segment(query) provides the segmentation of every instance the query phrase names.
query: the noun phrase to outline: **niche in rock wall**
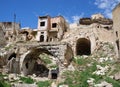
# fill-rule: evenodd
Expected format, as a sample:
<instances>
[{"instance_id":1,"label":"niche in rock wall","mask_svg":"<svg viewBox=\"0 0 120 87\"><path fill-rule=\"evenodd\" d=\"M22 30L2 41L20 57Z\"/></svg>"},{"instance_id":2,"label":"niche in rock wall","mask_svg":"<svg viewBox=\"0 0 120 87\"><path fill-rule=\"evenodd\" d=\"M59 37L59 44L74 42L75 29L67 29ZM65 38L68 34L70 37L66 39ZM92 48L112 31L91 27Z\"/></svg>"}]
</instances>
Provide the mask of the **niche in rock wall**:
<instances>
[{"instance_id":1,"label":"niche in rock wall","mask_svg":"<svg viewBox=\"0 0 120 87\"><path fill-rule=\"evenodd\" d=\"M16 58L16 53L13 53L9 56L8 60L11 60L12 58Z\"/></svg>"},{"instance_id":2,"label":"niche in rock wall","mask_svg":"<svg viewBox=\"0 0 120 87\"><path fill-rule=\"evenodd\" d=\"M89 40L85 38L81 38L77 40L76 47L76 55L90 55L91 53L91 45L90 40Z\"/></svg>"}]
</instances>

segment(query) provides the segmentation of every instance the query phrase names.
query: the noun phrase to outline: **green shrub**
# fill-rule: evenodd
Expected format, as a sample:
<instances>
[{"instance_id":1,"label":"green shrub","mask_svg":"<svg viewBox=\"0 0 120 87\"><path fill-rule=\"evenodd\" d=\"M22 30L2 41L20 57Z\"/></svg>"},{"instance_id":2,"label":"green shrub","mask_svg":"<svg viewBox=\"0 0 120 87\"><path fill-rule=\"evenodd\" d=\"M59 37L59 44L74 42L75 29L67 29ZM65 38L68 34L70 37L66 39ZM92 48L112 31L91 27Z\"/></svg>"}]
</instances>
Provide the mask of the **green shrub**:
<instances>
[{"instance_id":1,"label":"green shrub","mask_svg":"<svg viewBox=\"0 0 120 87\"><path fill-rule=\"evenodd\" d=\"M88 87L89 86L87 82L87 81L89 78L93 78L97 80L95 81L98 81L102 78L98 76L98 77L94 75L93 74L94 70L95 72L97 68L96 67L96 63L93 63L90 67L86 67L86 69L82 71L77 70L73 71L67 71L63 73L63 77L64 75L65 77L64 85L65 84L69 85L69 87Z\"/></svg>"},{"instance_id":2,"label":"green shrub","mask_svg":"<svg viewBox=\"0 0 120 87\"><path fill-rule=\"evenodd\" d=\"M117 81L109 77L106 77L105 79L108 83L112 83L113 87L120 87L120 82Z\"/></svg>"},{"instance_id":3,"label":"green shrub","mask_svg":"<svg viewBox=\"0 0 120 87\"><path fill-rule=\"evenodd\" d=\"M73 61L75 64L80 65L84 65L88 63L90 61L89 58L85 58L81 56L79 56L75 58L74 57Z\"/></svg>"},{"instance_id":4,"label":"green shrub","mask_svg":"<svg viewBox=\"0 0 120 87\"><path fill-rule=\"evenodd\" d=\"M51 65L50 64L50 68L55 68L59 67L55 64Z\"/></svg>"},{"instance_id":5,"label":"green shrub","mask_svg":"<svg viewBox=\"0 0 120 87\"><path fill-rule=\"evenodd\" d=\"M40 54L40 58L43 60L45 64L51 64L52 62L49 56L49 55L42 53L44 54Z\"/></svg>"},{"instance_id":6,"label":"green shrub","mask_svg":"<svg viewBox=\"0 0 120 87\"><path fill-rule=\"evenodd\" d=\"M109 48L112 50L114 50L114 46L111 44L109 44Z\"/></svg>"},{"instance_id":7,"label":"green shrub","mask_svg":"<svg viewBox=\"0 0 120 87\"><path fill-rule=\"evenodd\" d=\"M12 45L8 45L10 46L5 47L5 50L8 50L12 48Z\"/></svg>"},{"instance_id":8,"label":"green shrub","mask_svg":"<svg viewBox=\"0 0 120 87\"><path fill-rule=\"evenodd\" d=\"M34 80L32 78L28 77L20 77L20 80L24 82L25 83L29 84L33 84L34 82Z\"/></svg>"},{"instance_id":9,"label":"green shrub","mask_svg":"<svg viewBox=\"0 0 120 87\"><path fill-rule=\"evenodd\" d=\"M37 83L38 87L49 87L51 85L51 81L40 81Z\"/></svg>"},{"instance_id":10,"label":"green shrub","mask_svg":"<svg viewBox=\"0 0 120 87\"><path fill-rule=\"evenodd\" d=\"M11 87L9 83L6 81L5 82L3 78L8 75L4 75L0 73L0 87Z\"/></svg>"},{"instance_id":11,"label":"green shrub","mask_svg":"<svg viewBox=\"0 0 120 87\"><path fill-rule=\"evenodd\" d=\"M0 87L11 87L9 83L4 81L0 81Z\"/></svg>"},{"instance_id":12,"label":"green shrub","mask_svg":"<svg viewBox=\"0 0 120 87\"><path fill-rule=\"evenodd\" d=\"M47 64L51 64L52 62L50 59L46 58L44 58L44 62Z\"/></svg>"}]
</instances>

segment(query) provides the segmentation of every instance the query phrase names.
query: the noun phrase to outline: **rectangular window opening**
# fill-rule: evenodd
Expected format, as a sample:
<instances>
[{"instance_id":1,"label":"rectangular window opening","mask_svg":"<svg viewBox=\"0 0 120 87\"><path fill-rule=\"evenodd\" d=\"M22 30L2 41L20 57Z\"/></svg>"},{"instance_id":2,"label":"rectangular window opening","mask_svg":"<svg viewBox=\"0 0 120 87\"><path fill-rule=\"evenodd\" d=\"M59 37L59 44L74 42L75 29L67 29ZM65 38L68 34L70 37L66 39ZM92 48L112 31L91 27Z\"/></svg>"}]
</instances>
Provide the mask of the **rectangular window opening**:
<instances>
[{"instance_id":1,"label":"rectangular window opening","mask_svg":"<svg viewBox=\"0 0 120 87\"><path fill-rule=\"evenodd\" d=\"M41 34L44 34L44 32L41 32Z\"/></svg>"},{"instance_id":2,"label":"rectangular window opening","mask_svg":"<svg viewBox=\"0 0 120 87\"><path fill-rule=\"evenodd\" d=\"M57 23L52 23L52 28L56 28L57 27Z\"/></svg>"},{"instance_id":3,"label":"rectangular window opening","mask_svg":"<svg viewBox=\"0 0 120 87\"><path fill-rule=\"evenodd\" d=\"M40 26L45 26L45 22L40 22Z\"/></svg>"}]
</instances>

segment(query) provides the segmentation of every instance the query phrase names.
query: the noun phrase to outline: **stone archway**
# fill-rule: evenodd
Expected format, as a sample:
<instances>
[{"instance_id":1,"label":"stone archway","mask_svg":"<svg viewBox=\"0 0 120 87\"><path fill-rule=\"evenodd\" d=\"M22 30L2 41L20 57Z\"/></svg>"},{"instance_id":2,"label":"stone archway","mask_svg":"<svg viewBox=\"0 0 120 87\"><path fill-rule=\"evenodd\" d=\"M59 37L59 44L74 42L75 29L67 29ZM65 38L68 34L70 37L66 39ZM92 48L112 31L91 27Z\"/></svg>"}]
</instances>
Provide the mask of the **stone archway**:
<instances>
[{"instance_id":1,"label":"stone archway","mask_svg":"<svg viewBox=\"0 0 120 87\"><path fill-rule=\"evenodd\" d=\"M48 77L49 71L49 69L45 66L47 65L43 64L41 58L39 56L40 54L45 53L49 55L52 55L53 56L49 51L44 48L36 48L38 49L33 49L27 53L24 57L25 58L21 60L22 65L21 68L21 72L25 75L29 75L36 74L37 76L44 77Z\"/></svg>"},{"instance_id":2,"label":"stone archway","mask_svg":"<svg viewBox=\"0 0 120 87\"><path fill-rule=\"evenodd\" d=\"M89 40L85 38L80 38L77 40L76 47L76 55L90 55L91 53L91 44L90 40Z\"/></svg>"}]
</instances>

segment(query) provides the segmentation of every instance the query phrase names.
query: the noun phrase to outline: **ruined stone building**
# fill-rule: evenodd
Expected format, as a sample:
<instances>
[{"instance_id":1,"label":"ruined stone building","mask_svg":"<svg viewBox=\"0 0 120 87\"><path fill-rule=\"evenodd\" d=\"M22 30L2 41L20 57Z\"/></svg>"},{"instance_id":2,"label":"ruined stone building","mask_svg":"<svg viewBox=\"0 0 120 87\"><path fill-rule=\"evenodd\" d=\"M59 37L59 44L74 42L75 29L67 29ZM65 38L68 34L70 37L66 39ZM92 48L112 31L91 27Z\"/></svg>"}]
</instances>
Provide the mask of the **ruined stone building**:
<instances>
[{"instance_id":1,"label":"ruined stone building","mask_svg":"<svg viewBox=\"0 0 120 87\"><path fill-rule=\"evenodd\" d=\"M22 41L35 41L36 39L37 30L34 30L28 27L24 27L26 28L22 28L19 32L19 36L18 37L19 39L17 40Z\"/></svg>"},{"instance_id":2,"label":"ruined stone building","mask_svg":"<svg viewBox=\"0 0 120 87\"><path fill-rule=\"evenodd\" d=\"M120 4L118 4L113 10L112 15L113 13L113 21L114 25L113 23L114 34L115 38L113 39L115 39L116 49L117 55L120 59L120 14L119 16L120 12Z\"/></svg>"},{"instance_id":3,"label":"ruined stone building","mask_svg":"<svg viewBox=\"0 0 120 87\"><path fill-rule=\"evenodd\" d=\"M38 21L38 29L37 36L36 37L37 41L43 42L54 41L60 41L62 38L64 34L65 31L66 33L67 29L67 24L65 20L62 16L59 16L52 18L49 16L39 16Z\"/></svg>"},{"instance_id":4,"label":"ruined stone building","mask_svg":"<svg viewBox=\"0 0 120 87\"><path fill-rule=\"evenodd\" d=\"M93 52L99 48L96 48L100 46L98 45L102 42L110 42L110 43L114 42L113 39L114 41L113 36L113 28L112 30L113 23L111 19L108 19L104 18L104 16L100 14L94 14L96 15L92 15L91 18L82 18L79 20L79 24L70 24L70 31L66 32L62 41L65 42L69 42L67 43L71 44L72 50L73 48L74 55L89 55L93 53Z\"/></svg>"},{"instance_id":5,"label":"ruined stone building","mask_svg":"<svg viewBox=\"0 0 120 87\"><path fill-rule=\"evenodd\" d=\"M14 41L16 39L16 35L17 36L20 29L21 28L19 23L11 22L0 22L0 27L3 29L6 40L10 41Z\"/></svg>"},{"instance_id":6,"label":"ruined stone building","mask_svg":"<svg viewBox=\"0 0 120 87\"><path fill-rule=\"evenodd\" d=\"M22 73L25 75L34 74L44 76L44 72L46 77L46 74L48 77L48 74L51 69L46 65L44 63L42 60L41 54L46 54L52 56L50 59L52 59L54 61L54 65L55 65L60 68L58 69L60 70L64 67L68 67L70 64L74 56L78 55L83 56L81 55L86 55L88 56L96 53L93 53L101 48L104 44L109 43L113 45L114 45L114 40L113 33L114 35L113 28L113 21L110 19L106 18L105 19L103 15L99 14L95 14L88 18L82 18L80 19L78 25L77 23L71 24L68 25L63 17L61 16L52 17L48 16L39 16L38 18L38 22L37 29L35 30L28 28L23 28L19 30L18 30L18 34L16 36L16 45L11 48L9 53L6 58L7 61L6 64L9 63L9 72L20 73ZM15 26L14 25L12 29L11 27L11 32L10 36L12 34ZM106 51L106 55L110 53L108 50L104 49ZM16 25L16 31L20 28L20 27ZM110 57L116 55L113 53L115 52L111 53ZM15 70L14 65L16 65L17 69L18 69L17 72ZM5 29L2 25L3 29L2 27L3 31ZM4 26L6 25L3 22ZM6 36L7 36L6 32L5 35ZM43 71L40 70L43 69ZM12 48L12 52L11 50Z\"/></svg>"}]
</instances>

